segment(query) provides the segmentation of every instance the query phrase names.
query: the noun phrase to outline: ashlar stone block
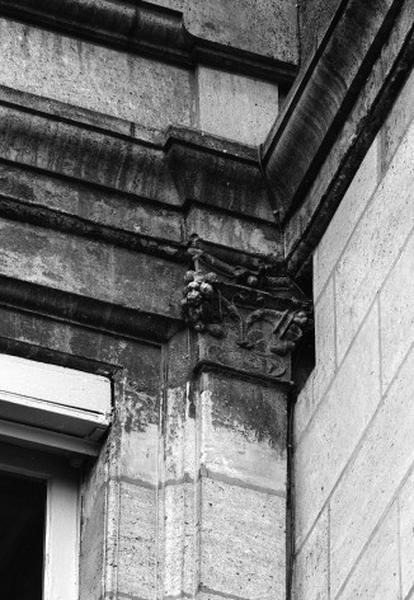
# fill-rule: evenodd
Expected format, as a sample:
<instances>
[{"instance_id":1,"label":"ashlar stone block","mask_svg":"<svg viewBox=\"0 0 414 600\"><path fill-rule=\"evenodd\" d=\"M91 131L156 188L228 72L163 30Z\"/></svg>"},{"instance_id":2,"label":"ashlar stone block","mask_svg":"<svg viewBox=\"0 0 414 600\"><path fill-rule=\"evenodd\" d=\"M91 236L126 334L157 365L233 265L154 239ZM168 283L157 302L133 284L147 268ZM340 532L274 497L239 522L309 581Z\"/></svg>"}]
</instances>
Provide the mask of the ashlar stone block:
<instances>
[{"instance_id":1,"label":"ashlar stone block","mask_svg":"<svg viewBox=\"0 0 414 600\"><path fill-rule=\"evenodd\" d=\"M314 273L314 286L315 296L318 297L341 255L354 228L357 223L378 183L379 171L378 159L379 153L377 137L372 144L360 166L320 242L317 250Z\"/></svg>"},{"instance_id":2,"label":"ashlar stone block","mask_svg":"<svg viewBox=\"0 0 414 600\"><path fill-rule=\"evenodd\" d=\"M314 528L297 556L295 560L294 575L294 596L295 600L329 600L329 507L327 507L320 516Z\"/></svg>"},{"instance_id":3,"label":"ashlar stone block","mask_svg":"<svg viewBox=\"0 0 414 600\"><path fill-rule=\"evenodd\" d=\"M383 401L362 442L357 455L344 474L331 499L331 559L332 571L331 582L333 595L337 593L390 502L396 494L404 478L414 461L414 406L412 401L414 384L414 350L412 350L403 365Z\"/></svg>"},{"instance_id":4,"label":"ashlar stone block","mask_svg":"<svg viewBox=\"0 0 414 600\"><path fill-rule=\"evenodd\" d=\"M203 478L202 483L201 560L201 584L223 596L248 598L254 600L271 600L284 597L285 589L285 500L277 496L246 487L234 486L224 482Z\"/></svg>"},{"instance_id":5,"label":"ashlar stone block","mask_svg":"<svg viewBox=\"0 0 414 600\"><path fill-rule=\"evenodd\" d=\"M414 254L414 234L412 233L397 262L394 266L380 294L381 320L382 375L384 390L389 385L396 371L400 365L414 338Z\"/></svg>"},{"instance_id":6,"label":"ashlar stone block","mask_svg":"<svg viewBox=\"0 0 414 600\"><path fill-rule=\"evenodd\" d=\"M141 486L123 482L120 491L120 513L119 536L118 569L118 592L123 595L142 598L150 600L154 597L156 580L157 548L157 535L156 531L157 513L156 490Z\"/></svg>"},{"instance_id":7,"label":"ashlar stone block","mask_svg":"<svg viewBox=\"0 0 414 600\"><path fill-rule=\"evenodd\" d=\"M296 450L295 457L296 529L298 543L305 536L332 490L377 407L380 399L378 332L378 310L374 306L324 399L319 406L312 422L302 438Z\"/></svg>"},{"instance_id":8,"label":"ashlar stone block","mask_svg":"<svg viewBox=\"0 0 414 600\"><path fill-rule=\"evenodd\" d=\"M400 519L400 528L401 562L401 568L402 588L403 598L406 598L414 584L414 491L414 474L411 472L400 493L399 497Z\"/></svg>"},{"instance_id":9,"label":"ashlar stone block","mask_svg":"<svg viewBox=\"0 0 414 600\"><path fill-rule=\"evenodd\" d=\"M400 600L399 566L398 557L398 535L397 510L394 504L390 511L363 553L345 586L342 593L337 596L338 600Z\"/></svg>"},{"instance_id":10,"label":"ashlar stone block","mask_svg":"<svg viewBox=\"0 0 414 600\"><path fill-rule=\"evenodd\" d=\"M118 117L162 130L172 123L190 126L193 99L190 82L191 73L187 70L125 52L115 51L104 46L92 44L78 39L5 19L0 19L0 46L2 58L0 69L0 83L13 88L69 103L84 108Z\"/></svg>"},{"instance_id":11,"label":"ashlar stone block","mask_svg":"<svg viewBox=\"0 0 414 600\"><path fill-rule=\"evenodd\" d=\"M228 138L245 144L258 145L264 141L277 115L278 109L278 86L273 83L262 81L252 78L201 66L198 69L198 94L199 128L206 132Z\"/></svg>"},{"instance_id":12,"label":"ashlar stone block","mask_svg":"<svg viewBox=\"0 0 414 600\"><path fill-rule=\"evenodd\" d=\"M412 192L414 185L414 165L412 159L414 144L414 128L412 124L400 146L383 180L353 234L336 270L337 347L339 361L343 357L364 316L383 283L410 232L414 218L414 204L412 200Z\"/></svg>"}]
</instances>

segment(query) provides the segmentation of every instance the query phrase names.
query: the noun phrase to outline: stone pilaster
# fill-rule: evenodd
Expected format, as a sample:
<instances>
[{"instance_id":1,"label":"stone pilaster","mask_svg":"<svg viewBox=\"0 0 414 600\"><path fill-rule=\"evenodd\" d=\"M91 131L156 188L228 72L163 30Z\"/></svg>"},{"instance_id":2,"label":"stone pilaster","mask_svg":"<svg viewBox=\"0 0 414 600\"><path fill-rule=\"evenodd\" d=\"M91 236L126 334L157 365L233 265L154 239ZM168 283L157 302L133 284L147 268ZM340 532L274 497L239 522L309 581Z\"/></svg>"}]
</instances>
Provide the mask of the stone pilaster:
<instances>
[{"instance_id":1,"label":"stone pilaster","mask_svg":"<svg viewBox=\"0 0 414 600\"><path fill-rule=\"evenodd\" d=\"M162 461L162 497L160 517L160 539L163 546L163 557L160 571L163 597L184 597L201 599L230 598L271 600L286 598L287 493L287 442L289 393L291 385L291 354L307 322L307 304L300 292L287 278L277 276L278 266L271 261L235 267L216 254L212 255L198 239L191 250L195 268L187 273L183 297L183 313L189 328L174 337L169 343L164 412L164 431Z\"/></svg>"}]
</instances>

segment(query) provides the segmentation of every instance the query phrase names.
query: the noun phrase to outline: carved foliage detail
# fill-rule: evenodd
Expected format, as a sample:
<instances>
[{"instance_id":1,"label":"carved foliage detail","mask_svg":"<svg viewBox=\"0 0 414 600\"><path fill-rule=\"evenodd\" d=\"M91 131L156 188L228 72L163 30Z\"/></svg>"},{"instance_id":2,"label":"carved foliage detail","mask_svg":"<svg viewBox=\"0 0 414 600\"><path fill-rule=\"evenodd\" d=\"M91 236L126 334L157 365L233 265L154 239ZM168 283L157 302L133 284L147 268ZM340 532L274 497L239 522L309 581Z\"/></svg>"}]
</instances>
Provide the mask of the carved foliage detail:
<instances>
[{"instance_id":1,"label":"carved foliage detail","mask_svg":"<svg viewBox=\"0 0 414 600\"><path fill-rule=\"evenodd\" d=\"M308 318L306 313L303 309L279 311L264 308L256 310L249 314L245 320L239 345L246 348L259 348L263 351L272 354L283 356L290 352L294 349L296 344L303 334L303 329L307 322ZM269 324L267 328L257 328L257 326L264 323Z\"/></svg>"},{"instance_id":2,"label":"carved foliage detail","mask_svg":"<svg viewBox=\"0 0 414 600\"><path fill-rule=\"evenodd\" d=\"M187 273L182 306L184 319L189 326L199 333L208 334L216 338L224 338L220 344L209 342L207 336L202 345L206 352L205 356L216 362L259 371L275 377L289 376L289 356L302 336L308 321L307 303L293 285L289 294L285 282L271 293L252 287L219 281L215 273L195 270Z\"/></svg>"},{"instance_id":3,"label":"carved foliage detail","mask_svg":"<svg viewBox=\"0 0 414 600\"><path fill-rule=\"evenodd\" d=\"M184 291L184 297L182 301L182 308L184 319L189 326L199 333L208 333L218 338L225 336L224 328L219 323L215 323L215 307L217 295L216 296L215 285L217 281L217 276L213 273L204 273L193 271L188 271L185 277L186 285Z\"/></svg>"},{"instance_id":4,"label":"carved foliage detail","mask_svg":"<svg viewBox=\"0 0 414 600\"><path fill-rule=\"evenodd\" d=\"M254 361L261 371L278 378L286 374L287 362L283 359L295 348L296 344L303 335L303 329L306 325L308 318L306 312L302 309L296 309L280 311L268 308L257 309L247 315L232 304L231 309L232 318L238 314L238 333L237 346L249 351L250 361Z\"/></svg>"}]
</instances>

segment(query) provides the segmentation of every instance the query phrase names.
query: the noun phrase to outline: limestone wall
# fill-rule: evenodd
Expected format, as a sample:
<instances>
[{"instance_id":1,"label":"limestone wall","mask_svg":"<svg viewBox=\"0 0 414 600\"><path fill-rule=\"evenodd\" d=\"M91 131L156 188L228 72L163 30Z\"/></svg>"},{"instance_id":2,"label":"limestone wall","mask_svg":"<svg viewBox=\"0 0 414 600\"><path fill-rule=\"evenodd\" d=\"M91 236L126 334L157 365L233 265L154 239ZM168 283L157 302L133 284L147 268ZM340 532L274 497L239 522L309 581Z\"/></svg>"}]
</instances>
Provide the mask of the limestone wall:
<instances>
[{"instance_id":1,"label":"limestone wall","mask_svg":"<svg viewBox=\"0 0 414 600\"><path fill-rule=\"evenodd\" d=\"M0 68L0 84L20 91L27 92L128 121L139 127L163 132L170 124L194 128L240 142L254 145L263 142L278 112L279 94L277 83L201 65L190 68L167 63L66 35L8 19L0 18L0 49L2 56Z\"/></svg>"},{"instance_id":2,"label":"limestone wall","mask_svg":"<svg viewBox=\"0 0 414 600\"><path fill-rule=\"evenodd\" d=\"M412 75L371 147L314 255L314 285L316 348L316 366L297 402L295 417L295 475L296 547L294 585L294 600L353 600L408 599L414 596L413 522L414 478L414 353L413 342L414 320L414 232L414 165L413 160L414 138L413 105L414 79Z\"/></svg>"}]
</instances>

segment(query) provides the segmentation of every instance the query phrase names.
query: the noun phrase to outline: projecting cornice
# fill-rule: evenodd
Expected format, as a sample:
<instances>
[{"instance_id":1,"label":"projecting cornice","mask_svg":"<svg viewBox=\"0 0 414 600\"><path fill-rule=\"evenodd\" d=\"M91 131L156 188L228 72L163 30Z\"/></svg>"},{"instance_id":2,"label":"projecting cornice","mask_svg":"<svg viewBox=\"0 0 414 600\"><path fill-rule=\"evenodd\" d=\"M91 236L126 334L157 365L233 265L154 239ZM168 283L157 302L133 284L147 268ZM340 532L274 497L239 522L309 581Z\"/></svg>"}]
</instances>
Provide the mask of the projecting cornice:
<instances>
[{"instance_id":1,"label":"projecting cornice","mask_svg":"<svg viewBox=\"0 0 414 600\"><path fill-rule=\"evenodd\" d=\"M256 149L184 128L171 127L164 133L141 130L133 123L0 86L0 160L66 177L150 202L160 203L172 210L186 211L193 200L248 218L271 223L272 219L266 186L260 171Z\"/></svg>"},{"instance_id":2,"label":"projecting cornice","mask_svg":"<svg viewBox=\"0 0 414 600\"><path fill-rule=\"evenodd\" d=\"M273 81L290 86L296 74L295 65L203 39L193 35L186 29L181 12L146 2L132 2L128 0L63 0L0 0L0 15L6 16L80 37L99 43L168 61L190 68L199 63L205 64Z\"/></svg>"},{"instance_id":3,"label":"projecting cornice","mask_svg":"<svg viewBox=\"0 0 414 600\"><path fill-rule=\"evenodd\" d=\"M342 3L317 51L292 90L261 151L261 163L269 188L274 211L283 230L287 273L296 277L308 269L312 255L366 153L388 114L414 64L414 5L412 0L372 0L365 2L349 0Z\"/></svg>"},{"instance_id":4,"label":"projecting cornice","mask_svg":"<svg viewBox=\"0 0 414 600\"><path fill-rule=\"evenodd\" d=\"M262 148L262 164L272 191L274 208L283 223L295 211L309 188L360 92L395 21L396 16L402 4L402 0L385 1L381 0L350 0L342 3L315 55L292 90L283 111L278 118Z\"/></svg>"}]
</instances>

